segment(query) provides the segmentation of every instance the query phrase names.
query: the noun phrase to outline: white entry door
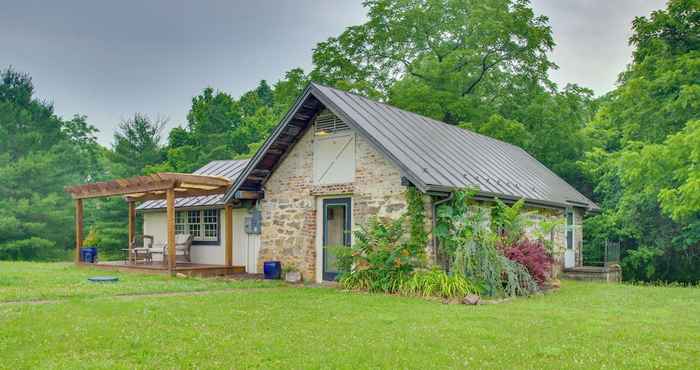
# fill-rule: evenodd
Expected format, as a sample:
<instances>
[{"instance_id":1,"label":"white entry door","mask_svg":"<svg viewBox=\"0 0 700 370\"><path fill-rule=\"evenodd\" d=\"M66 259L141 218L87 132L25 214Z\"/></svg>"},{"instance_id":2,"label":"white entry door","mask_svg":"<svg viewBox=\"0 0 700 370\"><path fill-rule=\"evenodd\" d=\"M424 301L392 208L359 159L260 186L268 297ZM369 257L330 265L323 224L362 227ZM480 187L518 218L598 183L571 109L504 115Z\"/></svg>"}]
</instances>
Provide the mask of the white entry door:
<instances>
[{"instance_id":1,"label":"white entry door","mask_svg":"<svg viewBox=\"0 0 700 370\"><path fill-rule=\"evenodd\" d=\"M233 264L236 266L246 266L246 273L258 273L257 268L257 262L260 243L259 235L255 234L248 234L245 229L245 219L248 215L248 209L233 209Z\"/></svg>"}]
</instances>

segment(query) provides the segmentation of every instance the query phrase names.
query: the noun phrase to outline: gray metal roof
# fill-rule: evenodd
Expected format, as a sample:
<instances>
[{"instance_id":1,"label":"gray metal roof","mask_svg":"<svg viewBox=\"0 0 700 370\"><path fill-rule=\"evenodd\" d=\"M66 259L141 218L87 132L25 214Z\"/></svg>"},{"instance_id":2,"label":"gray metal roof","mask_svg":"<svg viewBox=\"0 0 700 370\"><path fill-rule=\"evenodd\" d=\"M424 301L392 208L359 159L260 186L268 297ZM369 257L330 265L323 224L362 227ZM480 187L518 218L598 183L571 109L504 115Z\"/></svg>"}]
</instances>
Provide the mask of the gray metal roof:
<instances>
[{"instance_id":1,"label":"gray metal roof","mask_svg":"<svg viewBox=\"0 0 700 370\"><path fill-rule=\"evenodd\" d=\"M383 151L397 162L419 183L429 190L452 190L476 185L483 195L526 199L530 201L563 205L575 205L593 208L597 206L525 151L517 146L482 135L360 96L324 86L316 85L314 90L322 95L316 97L341 118L347 120L363 132Z\"/></svg>"},{"instance_id":2,"label":"gray metal roof","mask_svg":"<svg viewBox=\"0 0 700 370\"><path fill-rule=\"evenodd\" d=\"M232 181L235 182L247 164L249 160L219 160L213 161L193 172L193 174L203 175L220 176L227 178ZM211 206L220 206L224 204L223 198L223 194L192 197L180 198L176 198L175 203L176 208ZM151 200L143 203L137 207L137 210L143 210L166 209L166 204L165 200Z\"/></svg>"},{"instance_id":3,"label":"gray metal roof","mask_svg":"<svg viewBox=\"0 0 700 370\"><path fill-rule=\"evenodd\" d=\"M323 105L359 132L399 167L404 175L421 190L447 192L464 187L478 187L482 197L498 197L502 199L515 199L524 198L531 203L558 206L576 206L597 210L596 205L522 149L516 146L354 94L316 84L310 84L293 109L298 109L309 98L318 99ZM245 175L238 179L227 194L229 198L241 185L244 179L263 157L265 151L293 118L293 112L290 112L245 170Z\"/></svg>"}]
</instances>

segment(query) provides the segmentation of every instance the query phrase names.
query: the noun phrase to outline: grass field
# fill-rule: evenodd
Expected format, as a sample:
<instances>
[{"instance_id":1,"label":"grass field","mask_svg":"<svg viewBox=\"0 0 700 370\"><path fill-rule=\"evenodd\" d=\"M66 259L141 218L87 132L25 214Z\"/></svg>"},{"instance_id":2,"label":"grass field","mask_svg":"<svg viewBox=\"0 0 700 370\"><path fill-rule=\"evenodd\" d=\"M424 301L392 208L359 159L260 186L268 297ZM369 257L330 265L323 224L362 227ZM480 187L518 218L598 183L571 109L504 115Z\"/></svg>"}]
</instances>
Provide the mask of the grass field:
<instances>
[{"instance_id":1,"label":"grass field","mask_svg":"<svg viewBox=\"0 0 700 370\"><path fill-rule=\"evenodd\" d=\"M103 273L62 264L0 263L0 303L0 335L0 367L7 368L397 368L691 368L700 366L700 288L645 287L566 282L558 293L493 305L469 306L451 305L411 298L351 293L329 288L291 287L273 283L249 281L235 282L121 274L122 282L108 286L84 283L85 277Z\"/></svg>"}]
</instances>

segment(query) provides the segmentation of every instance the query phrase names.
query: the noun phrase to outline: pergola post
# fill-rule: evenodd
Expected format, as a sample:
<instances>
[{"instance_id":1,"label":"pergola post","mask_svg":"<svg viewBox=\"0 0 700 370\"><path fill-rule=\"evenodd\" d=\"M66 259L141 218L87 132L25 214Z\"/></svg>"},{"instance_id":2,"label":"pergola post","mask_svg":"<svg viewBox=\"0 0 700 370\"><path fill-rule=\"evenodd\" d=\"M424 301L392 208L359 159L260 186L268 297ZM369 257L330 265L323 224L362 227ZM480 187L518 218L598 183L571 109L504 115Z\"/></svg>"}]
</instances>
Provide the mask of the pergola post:
<instances>
[{"instance_id":1,"label":"pergola post","mask_svg":"<svg viewBox=\"0 0 700 370\"><path fill-rule=\"evenodd\" d=\"M129 211L128 218L128 257L129 263L131 263L132 249L136 231L136 210L134 201L128 201L128 207Z\"/></svg>"},{"instance_id":2,"label":"pergola post","mask_svg":"<svg viewBox=\"0 0 700 370\"><path fill-rule=\"evenodd\" d=\"M171 275L174 275L176 263L175 236L175 192L174 188L166 189L166 199L167 221L167 228L168 268Z\"/></svg>"},{"instance_id":3,"label":"pergola post","mask_svg":"<svg viewBox=\"0 0 700 370\"><path fill-rule=\"evenodd\" d=\"M231 267L233 264L232 257L233 259L233 205L227 204L225 208L225 266Z\"/></svg>"},{"instance_id":4,"label":"pergola post","mask_svg":"<svg viewBox=\"0 0 700 370\"><path fill-rule=\"evenodd\" d=\"M82 247L83 235L83 204L82 199L75 199L75 240L76 244L75 255L75 263L80 265L80 251Z\"/></svg>"}]
</instances>

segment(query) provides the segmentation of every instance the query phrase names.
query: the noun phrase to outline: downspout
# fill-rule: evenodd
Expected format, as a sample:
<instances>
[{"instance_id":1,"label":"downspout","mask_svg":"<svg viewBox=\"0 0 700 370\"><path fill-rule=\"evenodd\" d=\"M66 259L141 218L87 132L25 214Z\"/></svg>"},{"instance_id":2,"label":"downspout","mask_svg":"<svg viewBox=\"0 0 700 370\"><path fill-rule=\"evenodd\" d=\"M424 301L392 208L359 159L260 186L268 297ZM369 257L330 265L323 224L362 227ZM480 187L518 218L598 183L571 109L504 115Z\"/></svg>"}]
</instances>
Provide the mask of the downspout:
<instances>
[{"instance_id":1,"label":"downspout","mask_svg":"<svg viewBox=\"0 0 700 370\"><path fill-rule=\"evenodd\" d=\"M447 197L438 201L433 202L432 207L432 242L434 262L436 266L438 263L438 242L437 237L435 231L437 224L437 214L436 216L438 206L447 202L452 201L454 193L451 191Z\"/></svg>"}]
</instances>

